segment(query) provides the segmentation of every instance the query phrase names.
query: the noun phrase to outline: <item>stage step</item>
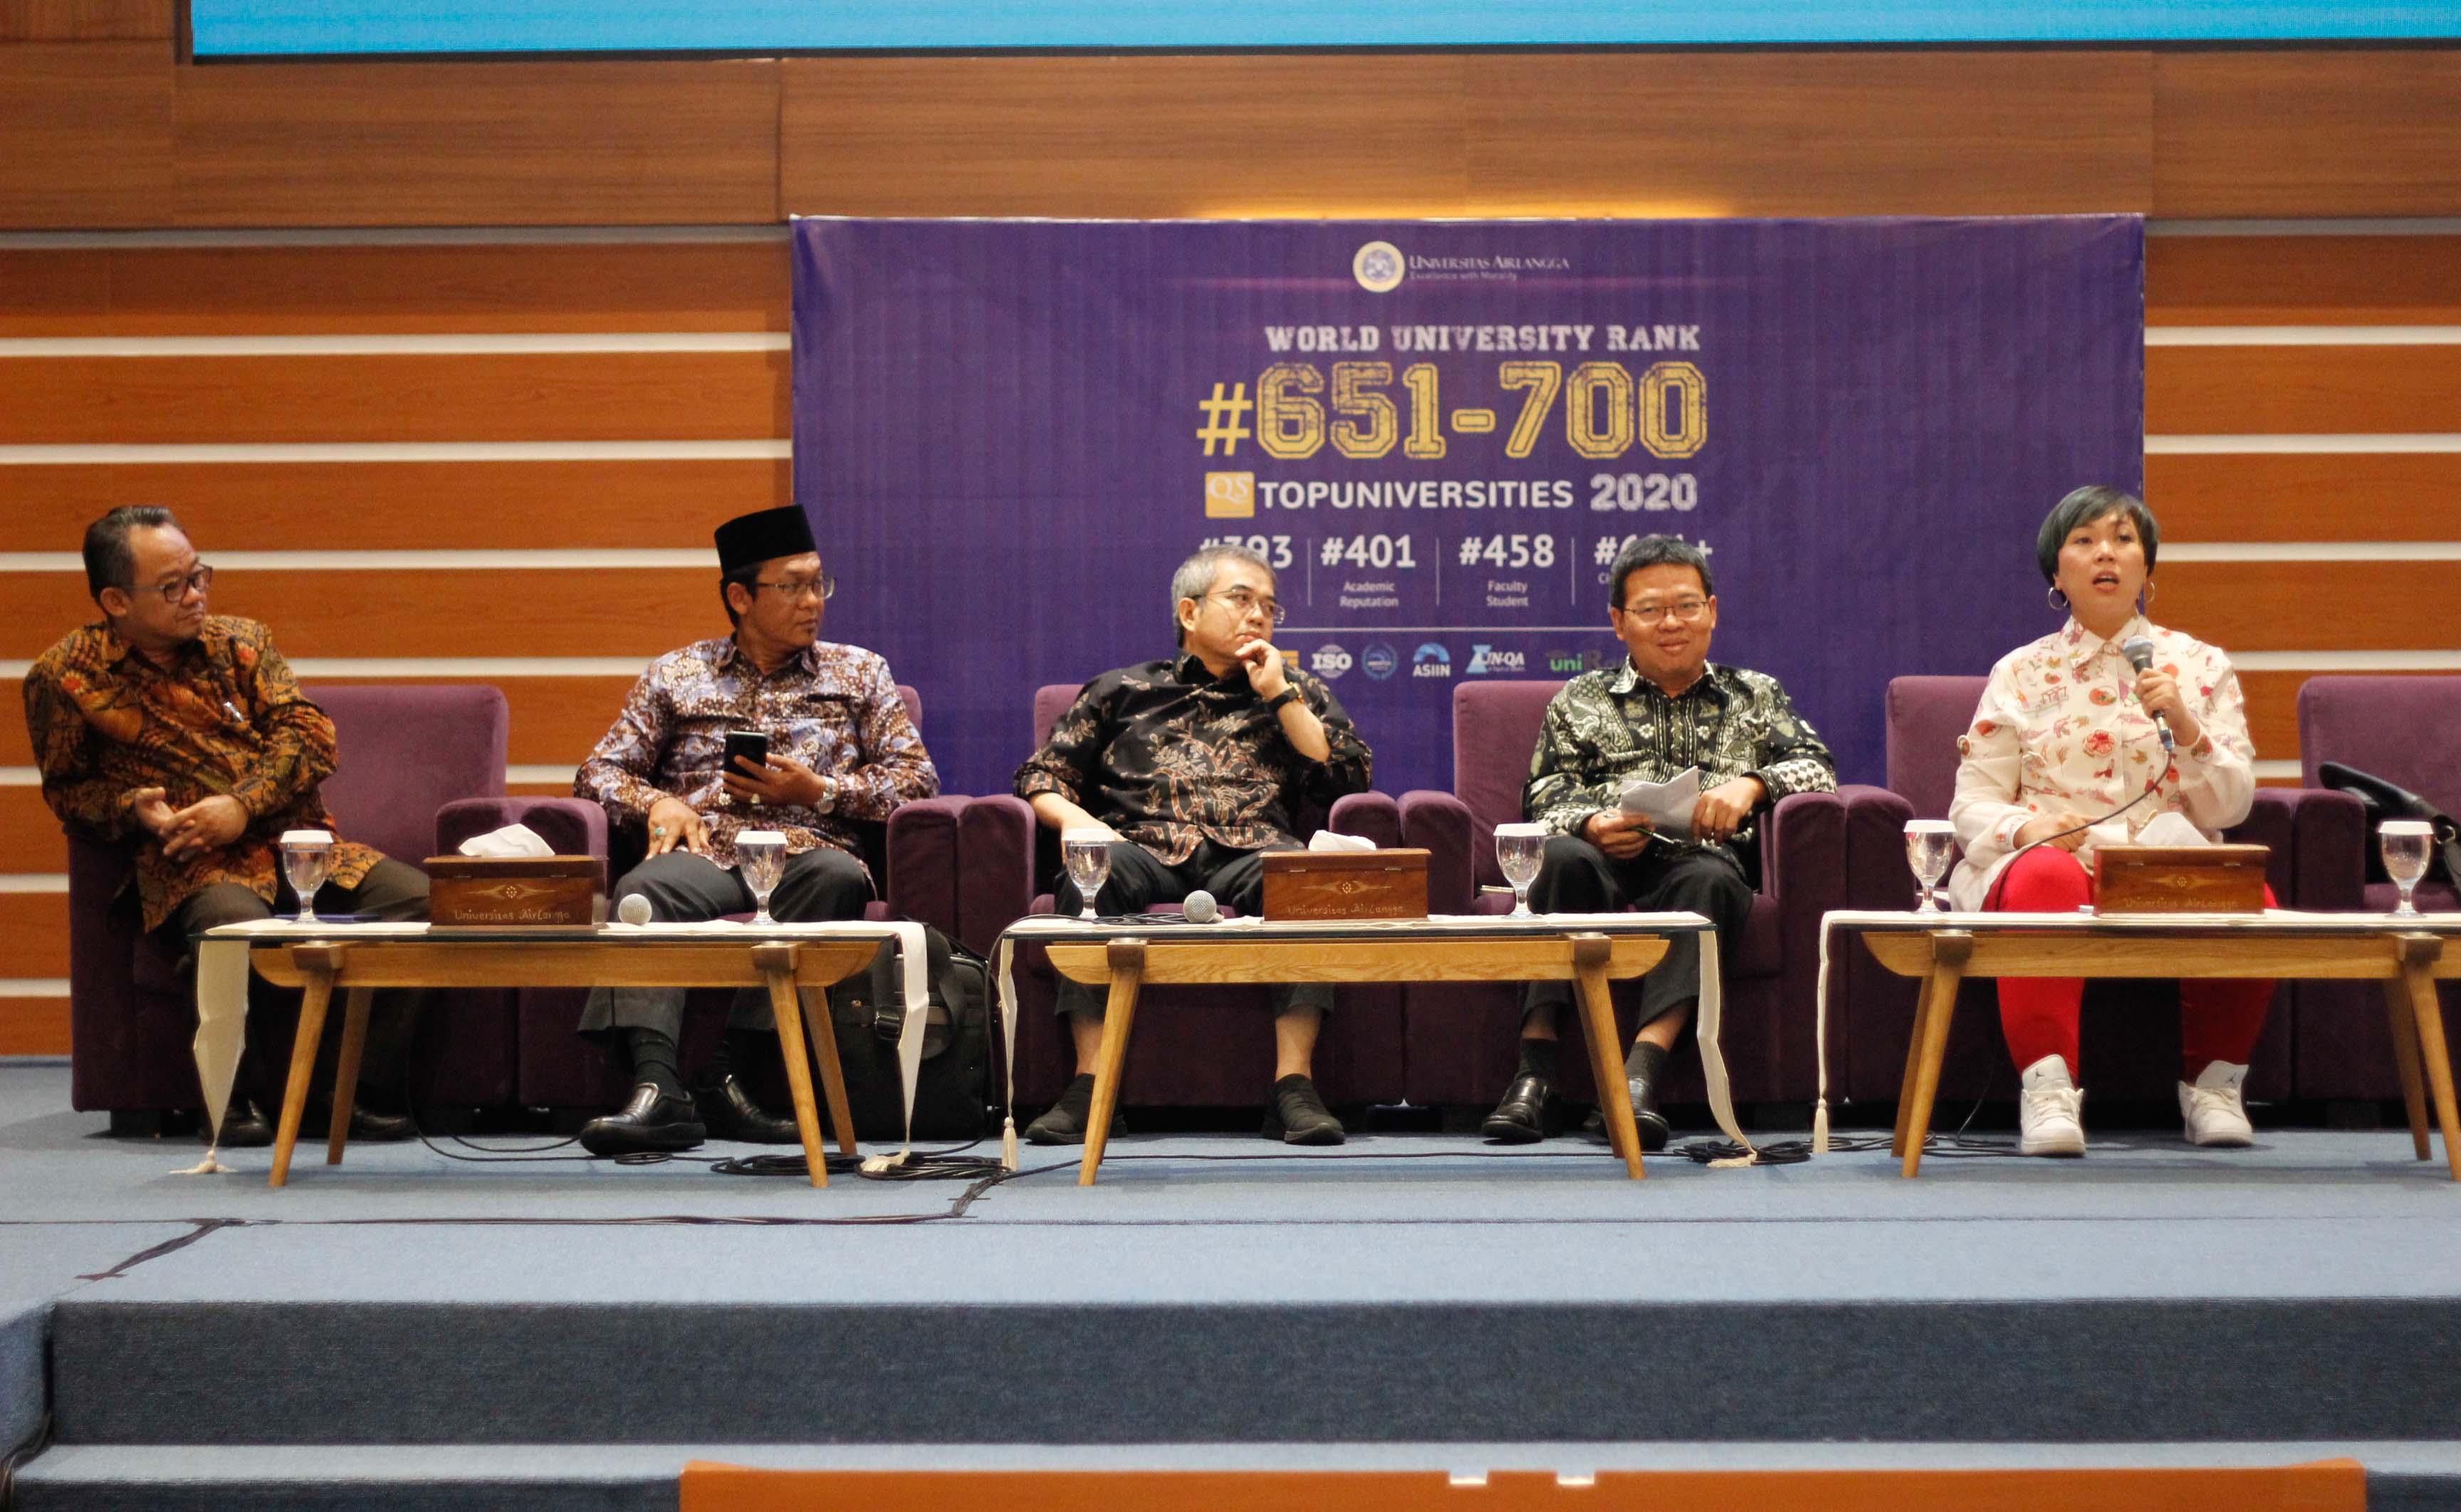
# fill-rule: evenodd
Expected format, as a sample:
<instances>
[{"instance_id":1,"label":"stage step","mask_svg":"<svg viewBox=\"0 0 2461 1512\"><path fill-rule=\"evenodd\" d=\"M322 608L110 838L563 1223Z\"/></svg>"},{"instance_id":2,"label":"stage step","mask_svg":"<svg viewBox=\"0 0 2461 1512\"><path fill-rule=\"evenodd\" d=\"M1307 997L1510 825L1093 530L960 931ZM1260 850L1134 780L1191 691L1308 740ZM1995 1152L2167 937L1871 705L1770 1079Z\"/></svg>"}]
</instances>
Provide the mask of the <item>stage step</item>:
<instances>
[{"instance_id":1,"label":"stage step","mask_svg":"<svg viewBox=\"0 0 2461 1512\"><path fill-rule=\"evenodd\" d=\"M1617 1470L1804 1470L2266 1466L2350 1457L2367 1467L2370 1512L2454 1512L2461 1507L2461 1442L2274 1442L2129 1445L1918 1443L1661 1445L1426 1444L1369 1446L1176 1444L1135 1447L966 1445L847 1448L820 1445L671 1444L448 1445L410 1447L55 1447L22 1472L17 1488L21 1512L459 1512L475 1504L497 1512L671 1512L684 1463L696 1459L772 1468L871 1470L1445 1470L1460 1476L1509 1470L1552 1470L1570 1477Z\"/></svg>"}]
</instances>

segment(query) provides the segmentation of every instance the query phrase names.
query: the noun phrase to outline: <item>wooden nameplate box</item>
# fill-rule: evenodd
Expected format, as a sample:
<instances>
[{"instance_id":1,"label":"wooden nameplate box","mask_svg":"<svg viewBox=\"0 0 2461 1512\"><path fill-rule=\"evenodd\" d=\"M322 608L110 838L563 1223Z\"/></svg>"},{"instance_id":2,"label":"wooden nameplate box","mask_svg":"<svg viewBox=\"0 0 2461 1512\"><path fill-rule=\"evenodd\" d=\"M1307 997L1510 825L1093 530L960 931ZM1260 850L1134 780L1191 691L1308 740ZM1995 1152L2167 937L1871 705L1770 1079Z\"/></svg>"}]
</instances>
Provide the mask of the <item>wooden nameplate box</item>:
<instances>
[{"instance_id":1,"label":"wooden nameplate box","mask_svg":"<svg viewBox=\"0 0 2461 1512\"><path fill-rule=\"evenodd\" d=\"M2261 845L2220 844L2201 846L2106 846L2095 849L2094 909L2098 915L2178 913L2255 914L2263 911L2269 848Z\"/></svg>"},{"instance_id":2,"label":"wooden nameplate box","mask_svg":"<svg viewBox=\"0 0 2461 1512\"><path fill-rule=\"evenodd\" d=\"M1423 919L1427 917L1427 872L1429 852L1422 847L1346 852L1273 851L1263 854L1262 916L1268 920L1332 920Z\"/></svg>"},{"instance_id":3,"label":"wooden nameplate box","mask_svg":"<svg viewBox=\"0 0 2461 1512\"><path fill-rule=\"evenodd\" d=\"M433 925L466 926L586 926L604 921L602 864L597 858L586 855L536 857L475 857L452 855L430 858L424 865L431 879L430 918Z\"/></svg>"}]
</instances>

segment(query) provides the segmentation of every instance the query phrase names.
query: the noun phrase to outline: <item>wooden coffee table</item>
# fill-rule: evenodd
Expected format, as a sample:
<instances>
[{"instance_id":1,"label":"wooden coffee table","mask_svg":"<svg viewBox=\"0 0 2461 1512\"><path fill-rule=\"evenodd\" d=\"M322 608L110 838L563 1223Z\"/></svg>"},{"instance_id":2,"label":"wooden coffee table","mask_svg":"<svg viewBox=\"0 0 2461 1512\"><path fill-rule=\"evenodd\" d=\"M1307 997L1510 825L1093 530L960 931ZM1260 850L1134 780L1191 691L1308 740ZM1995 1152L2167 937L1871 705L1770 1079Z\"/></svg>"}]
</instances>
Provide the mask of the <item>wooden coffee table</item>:
<instances>
[{"instance_id":1,"label":"wooden coffee table","mask_svg":"<svg viewBox=\"0 0 2461 1512\"><path fill-rule=\"evenodd\" d=\"M1574 982L1610 1142L1633 1180L1643 1180L1642 1153L1622 1069L1608 983L1642 975L1663 957L1672 935L1711 933L1708 920L1692 913L1459 917L1409 921L1276 922L1257 920L1152 926L1038 915L1011 926L1000 942L1003 1015L1013 1025L1015 1003L1006 961L1013 942L1042 944L1055 971L1108 991L1089 1126L1078 1182L1093 1185L1104 1152L1141 989L1149 984L1247 985L1567 980ZM1714 936L1704 949L1700 1038L1721 1123L1740 1140L1716 1048L1718 1010Z\"/></svg>"},{"instance_id":2,"label":"wooden coffee table","mask_svg":"<svg viewBox=\"0 0 2461 1512\"><path fill-rule=\"evenodd\" d=\"M767 987L812 1186L826 1186L825 1155L813 1097L811 1066L816 1061L840 1149L850 1156L858 1150L850 1108L824 1000L804 996L801 989L824 989L868 966L895 926L869 924L603 926L582 928L454 928L414 924L302 925L277 920L224 926L200 936L200 1066L204 1071L208 1037L218 1020L226 1023L233 1005L208 1002L215 953L237 949L268 982L305 990L273 1154L270 1185L286 1186L331 1001L337 989L346 996L325 1163L342 1162L366 1033L370 992L377 988L653 987ZM245 974L236 1012L245 1019ZM239 1043L232 1039L226 1056L235 1066Z\"/></svg>"},{"instance_id":3,"label":"wooden coffee table","mask_svg":"<svg viewBox=\"0 0 2461 1512\"><path fill-rule=\"evenodd\" d=\"M2322 978L2382 981L2416 1159L2429 1160L2429 1093L2453 1180L2461 1182L2461 1113L2456 1113L2453 1072L2435 986L2436 979L2461 977L2461 950L2447 949L2461 934L2461 913L2400 919L2375 914L2335 914L2270 910L2260 915L2142 915L2108 918L2083 914L1841 912L1825 915L1822 926L1853 929L1885 969L1924 980L1903 1078L1893 1148L1909 1179L1918 1172L1959 984L1966 978Z\"/></svg>"}]
</instances>

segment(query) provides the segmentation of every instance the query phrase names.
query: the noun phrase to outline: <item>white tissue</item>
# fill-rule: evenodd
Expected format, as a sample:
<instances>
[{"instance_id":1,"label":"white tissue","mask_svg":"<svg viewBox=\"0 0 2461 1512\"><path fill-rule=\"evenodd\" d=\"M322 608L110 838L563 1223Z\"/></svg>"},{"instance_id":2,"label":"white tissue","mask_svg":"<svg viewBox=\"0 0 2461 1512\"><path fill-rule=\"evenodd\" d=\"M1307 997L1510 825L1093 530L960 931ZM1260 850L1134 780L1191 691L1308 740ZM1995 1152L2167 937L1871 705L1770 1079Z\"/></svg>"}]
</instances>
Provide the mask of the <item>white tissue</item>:
<instances>
[{"instance_id":1,"label":"white tissue","mask_svg":"<svg viewBox=\"0 0 2461 1512\"><path fill-rule=\"evenodd\" d=\"M2212 842L2185 816L2174 812L2166 812L2156 816L2143 826L2134 837L2134 843L2149 846L2202 846Z\"/></svg>"},{"instance_id":2,"label":"white tissue","mask_svg":"<svg viewBox=\"0 0 2461 1512\"><path fill-rule=\"evenodd\" d=\"M1378 848L1374 841L1365 838L1339 834L1327 830L1318 830L1310 840L1307 848L1313 852L1372 852Z\"/></svg>"},{"instance_id":3,"label":"white tissue","mask_svg":"<svg viewBox=\"0 0 2461 1512\"><path fill-rule=\"evenodd\" d=\"M544 839L524 824L516 823L466 840L458 847L460 854L473 857L548 857L556 854Z\"/></svg>"}]
</instances>

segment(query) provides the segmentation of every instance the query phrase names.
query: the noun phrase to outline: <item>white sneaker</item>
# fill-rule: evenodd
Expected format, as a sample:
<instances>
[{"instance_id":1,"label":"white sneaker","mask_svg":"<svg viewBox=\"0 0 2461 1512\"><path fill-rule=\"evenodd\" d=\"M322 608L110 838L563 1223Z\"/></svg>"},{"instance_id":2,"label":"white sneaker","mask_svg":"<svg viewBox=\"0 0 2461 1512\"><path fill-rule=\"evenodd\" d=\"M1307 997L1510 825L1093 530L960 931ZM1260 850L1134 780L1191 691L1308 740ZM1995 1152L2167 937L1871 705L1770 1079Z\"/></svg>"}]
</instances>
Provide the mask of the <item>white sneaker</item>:
<instances>
[{"instance_id":1,"label":"white sneaker","mask_svg":"<svg viewBox=\"0 0 2461 1512\"><path fill-rule=\"evenodd\" d=\"M2022 1072L2020 1109L2020 1153L2028 1156L2076 1157L2086 1154L2086 1139L2081 1121L2083 1092L2074 1085L2065 1060L2055 1054L2044 1057Z\"/></svg>"},{"instance_id":2,"label":"white sneaker","mask_svg":"<svg viewBox=\"0 0 2461 1512\"><path fill-rule=\"evenodd\" d=\"M2245 1147L2253 1143L2253 1129L2244 1108L2242 1087L2248 1067L2216 1061L2210 1063L2193 1085L2182 1081L2177 1087L2187 1141L2195 1146Z\"/></svg>"}]
</instances>

